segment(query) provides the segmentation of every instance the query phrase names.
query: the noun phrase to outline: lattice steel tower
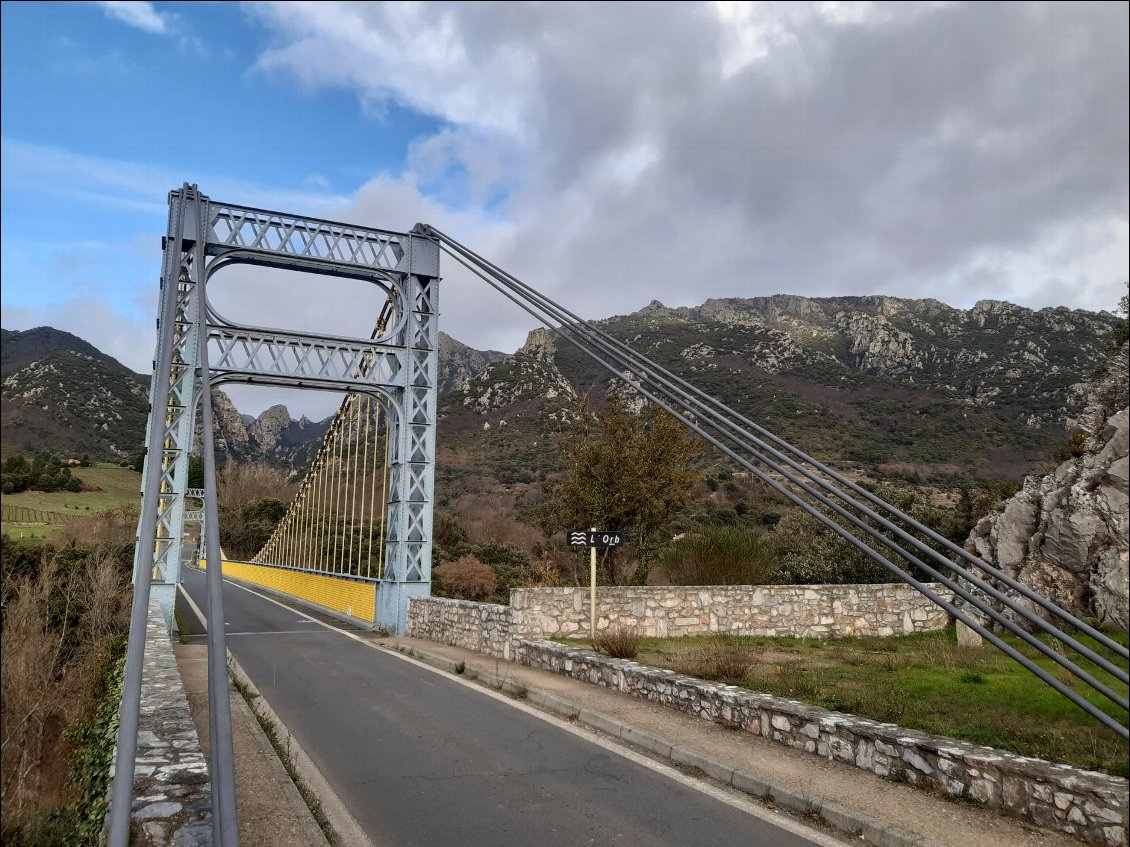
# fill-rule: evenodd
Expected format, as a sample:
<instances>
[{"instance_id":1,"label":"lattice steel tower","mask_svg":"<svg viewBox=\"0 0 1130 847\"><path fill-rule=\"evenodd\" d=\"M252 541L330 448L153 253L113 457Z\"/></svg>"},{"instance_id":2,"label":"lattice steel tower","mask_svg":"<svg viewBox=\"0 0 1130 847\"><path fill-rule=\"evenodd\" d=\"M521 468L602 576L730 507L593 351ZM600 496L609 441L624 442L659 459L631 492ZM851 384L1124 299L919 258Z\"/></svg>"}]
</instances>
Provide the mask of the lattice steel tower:
<instances>
[{"instance_id":1,"label":"lattice steel tower","mask_svg":"<svg viewBox=\"0 0 1130 847\"><path fill-rule=\"evenodd\" d=\"M410 233L392 232L216 202L187 185L171 192L160 299L157 350L150 396L149 436L135 572L152 574L152 588L170 619L182 557L188 463L203 387L234 383L276 385L371 394L386 408L392 446L384 553L377 594L377 623L394 633L404 632L408 597L430 594L437 388L439 246L419 225ZM375 285L387 295L392 315L384 331L372 339L331 336L281 329L236 325L222 317L208 302L205 286L214 273L239 263L348 278ZM208 530L216 526L207 502ZM204 433L205 449L210 449L210 433Z\"/></svg>"}]
</instances>

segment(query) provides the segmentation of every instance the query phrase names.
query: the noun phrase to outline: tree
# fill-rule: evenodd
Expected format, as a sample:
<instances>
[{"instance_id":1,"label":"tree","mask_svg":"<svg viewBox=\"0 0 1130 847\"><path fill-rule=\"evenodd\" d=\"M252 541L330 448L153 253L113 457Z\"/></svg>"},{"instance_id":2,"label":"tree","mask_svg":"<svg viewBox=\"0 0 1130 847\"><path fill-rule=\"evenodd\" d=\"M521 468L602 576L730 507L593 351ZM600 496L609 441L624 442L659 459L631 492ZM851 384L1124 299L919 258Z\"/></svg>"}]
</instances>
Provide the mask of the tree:
<instances>
[{"instance_id":1,"label":"tree","mask_svg":"<svg viewBox=\"0 0 1130 847\"><path fill-rule=\"evenodd\" d=\"M689 508L690 490L702 477L692 466L702 449L699 440L673 417L650 405L638 416L632 415L616 400L597 415L581 403L567 449L566 478L545 488L548 499L535 518L546 533L593 528L626 532L634 548L637 563L630 580L635 584L645 583L664 531ZM605 580L615 584L619 577L615 552L605 556Z\"/></svg>"},{"instance_id":2,"label":"tree","mask_svg":"<svg viewBox=\"0 0 1130 847\"><path fill-rule=\"evenodd\" d=\"M190 455L188 462L188 471L187 488L203 489L205 484L204 463L203 457L194 455Z\"/></svg>"},{"instance_id":3,"label":"tree","mask_svg":"<svg viewBox=\"0 0 1130 847\"><path fill-rule=\"evenodd\" d=\"M444 590L456 598L470 600L480 600L495 593L498 587L497 575L490 566L478 560L474 555L468 554L456 560L439 565L434 572Z\"/></svg>"},{"instance_id":4,"label":"tree","mask_svg":"<svg viewBox=\"0 0 1130 847\"><path fill-rule=\"evenodd\" d=\"M290 500L297 491L297 484L290 482L286 473L280 469L264 463L239 464L230 462L217 473L218 496L220 504L233 510L241 508L252 500L269 499Z\"/></svg>"},{"instance_id":5,"label":"tree","mask_svg":"<svg viewBox=\"0 0 1130 847\"><path fill-rule=\"evenodd\" d=\"M1114 310L1114 314L1122 318L1121 322L1116 326L1112 333L1112 338L1111 340L1113 348L1118 349L1130 339L1130 294L1124 294L1120 299L1118 307ZM1130 280L1126 284L1129 291L1130 289Z\"/></svg>"},{"instance_id":6,"label":"tree","mask_svg":"<svg viewBox=\"0 0 1130 847\"><path fill-rule=\"evenodd\" d=\"M234 559L245 560L255 555L270 538L280 520L284 517L288 509L288 503L272 498L265 498L249 501L237 509L221 505L220 510L220 540L225 552Z\"/></svg>"},{"instance_id":7,"label":"tree","mask_svg":"<svg viewBox=\"0 0 1130 847\"><path fill-rule=\"evenodd\" d=\"M69 468L64 466L59 458L49 453L39 453L30 462L22 456L16 455L6 460L0 470L0 485L7 494L22 492L29 489L50 492L61 490L77 491L81 489L81 480L73 476Z\"/></svg>"}]
</instances>

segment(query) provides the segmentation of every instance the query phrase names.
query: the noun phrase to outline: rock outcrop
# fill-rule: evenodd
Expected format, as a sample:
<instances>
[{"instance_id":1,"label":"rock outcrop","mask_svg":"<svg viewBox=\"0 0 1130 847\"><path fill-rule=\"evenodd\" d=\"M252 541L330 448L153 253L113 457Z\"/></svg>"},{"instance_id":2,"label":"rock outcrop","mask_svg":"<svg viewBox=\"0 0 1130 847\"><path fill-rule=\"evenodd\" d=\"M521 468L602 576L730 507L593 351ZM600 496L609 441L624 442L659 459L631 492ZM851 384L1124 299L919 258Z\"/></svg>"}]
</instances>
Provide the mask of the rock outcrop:
<instances>
[{"instance_id":1,"label":"rock outcrop","mask_svg":"<svg viewBox=\"0 0 1130 847\"><path fill-rule=\"evenodd\" d=\"M292 423L289 411L285 405L277 404L263 411L247 428L248 435L264 450L269 450L277 446Z\"/></svg>"},{"instance_id":2,"label":"rock outcrop","mask_svg":"<svg viewBox=\"0 0 1130 847\"><path fill-rule=\"evenodd\" d=\"M1068 423L1074 455L1045 477L1027 477L1023 489L1008 502L1003 511L984 517L965 542L968 549L1074 613L1110 622L1125 631L1128 627L1128 502L1130 411L1126 406L1128 388L1127 345L1113 357L1107 372L1091 386L1083 414Z\"/></svg>"},{"instance_id":3,"label":"rock outcrop","mask_svg":"<svg viewBox=\"0 0 1130 847\"><path fill-rule=\"evenodd\" d=\"M506 354L491 350L480 351L466 345L441 331L439 335L438 389L441 395L456 390L465 391L472 380L480 374L488 367L507 358Z\"/></svg>"},{"instance_id":4,"label":"rock outcrop","mask_svg":"<svg viewBox=\"0 0 1130 847\"><path fill-rule=\"evenodd\" d=\"M526 342L513 356L490 366L473 381L472 387L463 398L463 405L480 412L497 409L524 401L541 400L558 403L571 401L575 396L574 388L558 367L556 361L557 347L552 335L547 329L536 329L530 332Z\"/></svg>"}]
</instances>

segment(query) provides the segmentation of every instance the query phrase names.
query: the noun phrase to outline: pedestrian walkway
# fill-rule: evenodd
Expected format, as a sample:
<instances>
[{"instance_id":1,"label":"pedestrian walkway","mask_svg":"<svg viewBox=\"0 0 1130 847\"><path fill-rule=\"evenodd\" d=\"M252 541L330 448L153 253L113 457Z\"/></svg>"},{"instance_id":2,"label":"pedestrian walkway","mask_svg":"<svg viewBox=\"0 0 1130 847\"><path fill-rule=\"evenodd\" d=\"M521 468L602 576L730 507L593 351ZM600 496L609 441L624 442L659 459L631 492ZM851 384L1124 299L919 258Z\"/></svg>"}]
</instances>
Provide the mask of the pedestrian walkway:
<instances>
[{"instance_id":1,"label":"pedestrian walkway","mask_svg":"<svg viewBox=\"0 0 1130 847\"><path fill-rule=\"evenodd\" d=\"M245 847L328 847L328 843L248 705L233 686L230 690L240 846ZM207 673L207 649L203 639L190 639L194 643L173 645L187 697L205 755L209 756Z\"/></svg>"}]
</instances>

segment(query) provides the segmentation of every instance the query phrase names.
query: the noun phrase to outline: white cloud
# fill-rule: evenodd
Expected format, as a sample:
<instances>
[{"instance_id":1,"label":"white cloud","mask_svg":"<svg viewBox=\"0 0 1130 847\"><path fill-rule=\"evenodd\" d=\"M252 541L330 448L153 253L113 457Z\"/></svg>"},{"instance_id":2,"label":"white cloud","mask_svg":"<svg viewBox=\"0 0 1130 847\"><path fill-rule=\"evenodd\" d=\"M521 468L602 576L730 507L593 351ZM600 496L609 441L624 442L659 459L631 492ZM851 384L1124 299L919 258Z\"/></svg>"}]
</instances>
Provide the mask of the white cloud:
<instances>
[{"instance_id":1,"label":"white cloud","mask_svg":"<svg viewBox=\"0 0 1130 847\"><path fill-rule=\"evenodd\" d=\"M881 292L910 296L944 295L957 304L1003 293L1024 305L1044 306L1058 279L1064 302L1098 310L1127 273L1125 255L1082 234L1124 229L1128 217L1126 7L1113 5L795 4L369 4L320 2L260 5L251 13L272 32L273 44L258 60L261 69L290 75L306 86L352 86L362 103L395 100L445 121L437 135L415 141L401 185L473 209L494 191L507 193L488 228L485 215L465 212L456 235L528 281L592 317L639 308L654 296L669 303L786 292L815 295ZM482 316L490 335L502 337L503 321Z\"/></svg>"},{"instance_id":2,"label":"white cloud","mask_svg":"<svg viewBox=\"0 0 1130 847\"><path fill-rule=\"evenodd\" d=\"M97 3L105 12L108 17L149 33L162 35L170 33L169 17L156 11L152 3L126 0L103 0Z\"/></svg>"},{"instance_id":3,"label":"white cloud","mask_svg":"<svg viewBox=\"0 0 1130 847\"><path fill-rule=\"evenodd\" d=\"M347 86L371 115L392 101L439 118L442 128L411 143L404 173L376 175L356 191L335 194L314 173L292 190L254 185L217 174L196 175L203 191L219 199L403 230L422 220L446 231L587 318L636 310L655 297L671 305L699 304L707 297L884 293L912 297L933 296L962 307L989 296L1036 307L1059 304L1100 310L1116 303L1128 262L1128 16L1125 4L516 4L311 2L254 5L247 11L271 39L255 67L310 89ZM73 193L79 185L87 202L163 213L166 192L183 177L160 165L145 167L5 140L3 182ZM215 286L216 304L251 323L367 334L376 304L319 280L283 282L265 272L242 269ZM443 329L475 346L513 351L533 321L445 258L441 306Z\"/></svg>"},{"instance_id":4,"label":"white cloud","mask_svg":"<svg viewBox=\"0 0 1130 847\"><path fill-rule=\"evenodd\" d=\"M51 326L78 336L133 370L142 373L150 373L152 366L155 338L151 320L144 323L114 310L105 300L92 298L76 298L65 302L49 304L39 307L17 307L3 306L2 319L4 329L21 330L42 326Z\"/></svg>"},{"instance_id":5,"label":"white cloud","mask_svg":"<svg viewBox=\"0 0 1130 847\"><path fill-rule=\"evenodd\" d=\"M169 166L84 155L60 147L38 144L6 137L0 143L4 189L27 190L58 195L107 208L126 209L160 215L163 222L167 206L167 193L184 183L183 174ZM350 203L349 197L317 190L320 186L307 184L308 191L266 187L223 175L196 174L202 191L221 200L265 207L300 210L313 216Z\"/></svg>"}]
</instances>

